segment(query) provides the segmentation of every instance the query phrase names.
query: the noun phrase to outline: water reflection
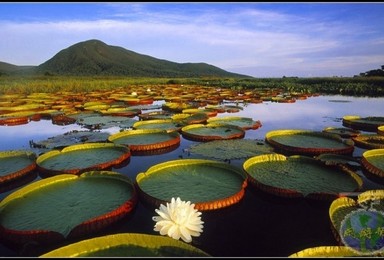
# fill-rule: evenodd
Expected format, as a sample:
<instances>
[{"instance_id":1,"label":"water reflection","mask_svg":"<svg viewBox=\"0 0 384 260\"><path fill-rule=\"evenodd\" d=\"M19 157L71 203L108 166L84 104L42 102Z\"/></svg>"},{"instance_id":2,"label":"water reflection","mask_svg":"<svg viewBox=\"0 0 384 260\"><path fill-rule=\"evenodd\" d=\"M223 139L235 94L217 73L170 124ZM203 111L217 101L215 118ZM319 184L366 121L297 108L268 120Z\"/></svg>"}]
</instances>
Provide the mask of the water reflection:
<instances>
[{"instance_id":1,"label":"water reflection","mask_svg":"<svg viewBox=\"0 0 384 260\"><path fill-rule=\"evenodd\" d=\"M233 207L221 211L205 213L201 219L205 222L204 233L192 244L214 256L222 257L224 256L283 257L309 247L328 245L338 245L331 231L328 212L329 203L314 203L307 200L286 200L267 195L256 190L249 186L242 201ZM342 127L342 117L346 115L357 115L362 117L373 116L383 116L384 106L384 98L346 97L338 95L310 97L305 100L298 100L294 103L285 103L265 102L257 104L246 104L243 110L236 113L218 113L216 117L231 116L240 116L262 121L262 127L255 130L247 130L244 139L264 139L266 133L272 130L283 129L304 129L320 131L327 127ZM76 124L63 126L55 125L49 120L41 120L36 122L32 121L27 124L14 126L0 126L0 150L23 149L29 149L29 140L39 141L74 130L87 130ZM132 156L128 164L111 169L126 175L134 181L137 174L145 171L153 165L181 158L192 158L197 156L185 152L186 149L197 142L181 138L180 145L175 149L170 149L166 153ZM154 213L154 209L139 203L132 217L128 220L124 220L105 232L107 233L133 232L154 234L152 217ZM372 189L383 189L384 185L371 181L360 173L364 181L363 190ZM3 245L0 249L0 256L17 256L21 254ZM366 150L356 147L353 156L358 157ZM244 160L233 160L231 164L241 167ZM105 130L112 134L118 132L117 127ZM36 252L23 252L27 256L37 256ZM0 194L0 198L5 198L11 191Z\"/></svg>"}]
</instances>

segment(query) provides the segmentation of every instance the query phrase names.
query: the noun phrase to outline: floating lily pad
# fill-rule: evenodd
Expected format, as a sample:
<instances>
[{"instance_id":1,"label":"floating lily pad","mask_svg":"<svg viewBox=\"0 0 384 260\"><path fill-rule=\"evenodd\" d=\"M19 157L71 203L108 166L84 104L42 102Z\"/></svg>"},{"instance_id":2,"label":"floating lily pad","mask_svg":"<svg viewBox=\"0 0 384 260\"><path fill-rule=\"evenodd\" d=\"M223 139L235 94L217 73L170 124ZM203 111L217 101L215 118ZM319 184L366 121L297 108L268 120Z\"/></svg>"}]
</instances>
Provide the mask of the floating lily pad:
<instances>
[{"instance_id":1,"label":"floating lily pad","mask_svg":"<svg viewBox=\"0 0 384 260\"><path fill-rule=\"evenodd\" d=\"M168 237L156 235L133 233L122 233L118 234L115 234L92 238L71 244L51 251L40 256L41 257L209 257L210 255L203 251L189 244Z\"/></svg>"},{"instance_id":2,"label":"floating lily pad","mask_svg":"<svg viewBox=\"0 0 384 260\"><path fill-rule=\"evenodd\" d=\"M28 151L16 150L12 150L8 151L0 151L0 187L5 185L12 181L23 178L25 176L36 169L36 154L32 152Z\"/></svg>"},{"instance_id":3,"label":"floating lily pad","mask_svg":"<svg viewBox=\"0 0 384 260\"><path fill-rule=\"evenodd\" d=\"M342 138L349 138L357 136L361 134L362 133L358 130L352 129L353 128L343 127L338 128L336 127L328 127L323 129L323 132L327 133L336 134L340 135Z\"/></svg>"},{"instance_id":4,"label":"floating lily pad","mask_svg":"<svg viewBox=\"0 0 384 260\"><path fill-rule=\"evenodd\" d=\"M384 125L382 126L380 126L377 128L377 132L379 135L383 135L384 137Z\"/></svg>"},{"instance_id":5,"label":"floating lily pad","mask_svg":"<svg viewBox=\"0 0 384 260\"><path fill-rule=\"evenodd\" d=\"M366 151L362 154L361 163L362 165L364 170L372 175L380 178L384 178L384 149L374 149Z\"/></svg>"},{"instance_id":6,"label":"floating lily pad","mask_svg":"<svg viewBox=\"0 0 384 260\"><path fill-rule=\"evenodd\" d=\"M378 127L382 125L384 125L384 117L379 116L359 117L361 116L352 115L348 115L343 117L342 124L347 127L360 130L371 132L376 132Z\"/></svg>"},{"instance_id":7,"label":"floating lily pad","mask_svg":"<svg viewBox=\"0 0 384 260\"><path fill-rule=\"evenodd\" d=\"M244 195L245 189L247 182L246 175L244 171L226 163L211 160L193 159L181 159L158 164L151 167L145 172L139 173L136 177L136 181L139 193L143 199L153 205L158 206L170 201L172 197L179 197L186 201L191 201L198 210L213 210L229 206L240 201Z\"/></svg>"},{"instance_id":8,"label":"floating lily pad","mask_svg":"<svg viewBox=\"0 0 384 260\"><path fill-rule=\"evenodd\" d=\"M86 171L93 170L103 170L121 163L129 158L131 154L129 147L122 145L118 145L111 143L90 143L86 144L79 144L68 146L61 150L53 150L39 156L36 161L38 171L52 175L67 173L74 174L79 174Z\"/></svg>"},{"instance_id":9,"label":"floating lily pad","mask_svg":"<svg viewBox=\"0 0 384 260\"><path fill-rule=\"evenodd\" d=\"M31 141L31 145L35 148L45 148L47 149L62 148L70 145L97 142L106 142L110 134L105 132L85 131L79 131L75 130L70 132L48 138L48 139L36 142Z\"/></svg>"},{"instance_id":10,"label":"floating lily pad","mask_svg":"<svg viewBox=\"0 0 384 260\"><path fill-rule=\"evenodd\" d=\"M216 140L241 139L245 136L245 130L240 127L234 125L224 124L209 123L207 124L194 124L182 127L181 132L183 137L195 141L204 141L202 142Z\"/></svg>"},{"instance_id":11,"label":"floating lily pad","mask_svg":"<svg viewBox=\"0 0 384 260\"><path fill-rule=\"evenodd\" d=\"M182 125L178 122L172 119L156 119L152 120L149 120L139 121L133 124L133 129L158 129L165 130L169 132L174 131L178 131L181 129Z\"/></svg>"},{"instance_id":12,"label":"floating lily pad","mask_svg":"<svg viewBox=\"0 0 384 260\"><path fill-rule=\"evenodd\" d=\"M349 140L344 140L338 135L315 131L307 130L275 130L269 131L266 135L266 141L272 145L278 152L285 153L291 155L295 154L300 155L318 155L324 153L347 154L352 154L354 150L354 145L353 141Z\"/></svg>"},{"instance_id":13,"label":"floating lily pad","mask_svg":"<svg viewBox=\"0 0 384 260\"><path fill-rule=\"evenodd\" d=\"M165 119L172 119L172 117L174 114L174 113L166 111L153 111L155 112L142 113L137 116L142 120L148 120Z\"/></svg>"},{"instance_id":14,"label":"floating lily pad","mask_svg":"<svg viewBox=\"0 0 384 260\"><path fill-rule=\"evenodd\" d=\"M122 145L127 145L132 153L133 154L137 151L148 151L173 147L180 144L180 135L177 131L169 132L165 131L167 130L155 129L140 129L136 130L131 130L120 132L112 135L107 139L111 142Z\"/></svg>"},{"instance_id":15,"label":"floating lily pad","mask_svg":"<svg viewBox=\"0 0 384 260\"><path fill-rule=\"evenodd\" d=\"M354 172L345 167L340 167L328 166L310 157L297 155L288 157L280 154L267 154L252 157L244 162L243 167L247 174L251 183L256 187L268 193L284 197L307 197L317 199L337 197L340 192L352 192L360 190L362 186L362 179Z\"/></svg>"},{"instance_id":16,"label":"floating lily pad","mask_svg":"<svg viewBox=\"0 0 384 260\"><path fill-rule=\"evenodd\" d=\"M355 170L359 169L361 167L360 160L357 159L351 156L341 155L329 153L325 154L320 154L314 158L323 162L328 165L345 165L350 167L354 169Z\"/></svg>"},{"instance_id":17,"label":"floating lily pad","mask_svg":"<svg viewBox=\"0 0 384 260\"><path fill-rule=\"evenodd\" d=\"M252 129L257 129L262 126L261 122L259 121L255 121L251 118L246 117L229 116L225 117L221 117L209 118L206 123L228 124L235 125L240 127L245 130Z\"/></svg>"},{"instance_id":18,"label":"floating lily pad","mask_svg":"<svg viewBox=\"0 0 384 260\"><path fill-rule=\"evenodd\" d=\"M252 156L269 153L273 152L273 147L266 143L262 140L240 139L233 139L231 140L216 140L208 142L199 143L191 146L189 150L192 153L199 154L205 156L223 160L239 159L252 157Z\"/></svg>"},{"instance_id":19,"label":"floating lily pad","mask_svg":"<svg viewBox=\"0 0 384 260\"><path fill-rule=\"evenodd\" d=\"M345 246L319 246L317 247L307 248L305 249L288 256L290 258L301 258L316 257L320 258L321 257L358 257L362 255L354 251L349 247Z\"/></svg>"},{"instance_id":20,"label":"floating lily pad","mask_svg":"<svg viewBox=\"0 0 384 260\"><path fill-rule=\"evenodd\" d=\"M106 129L112 127L129 128L133 126L133 124L137 122L137 120L128 117L122 116L100 115L96 115L94 116L87 116L77 120L77 123L89 129Z\"/></svg>"},{"instance_id":21,"label":"floating lily pad","mask_svg":"<svg viewBox=\"0 0 384 260\"><path fill-rule=\"evenodd\" d=\"M135 206L138 200L137 193L135 187L128 177L116 172L106 171L90 171L79 175L63 174L39 180L21 188L9 195L0 202L0 233L3 239L19 244L25 244L34 241L40 244L50 244L64 240L82 236L86 236L101 230L128 215Z\"/></svg>"},{"instance_id":22,"label":"floating lily pad","mask_svg":"<svg viewBox=\"0 0 384 260\"><path fill-rule=\"evenodd\" d=\"M383 135L373 134L364 134L357 136L352 138L352 139L355 143L355 145L361 148L368 149L379 149L384 148L384 137Z\"/></svg>"}]
</instances>

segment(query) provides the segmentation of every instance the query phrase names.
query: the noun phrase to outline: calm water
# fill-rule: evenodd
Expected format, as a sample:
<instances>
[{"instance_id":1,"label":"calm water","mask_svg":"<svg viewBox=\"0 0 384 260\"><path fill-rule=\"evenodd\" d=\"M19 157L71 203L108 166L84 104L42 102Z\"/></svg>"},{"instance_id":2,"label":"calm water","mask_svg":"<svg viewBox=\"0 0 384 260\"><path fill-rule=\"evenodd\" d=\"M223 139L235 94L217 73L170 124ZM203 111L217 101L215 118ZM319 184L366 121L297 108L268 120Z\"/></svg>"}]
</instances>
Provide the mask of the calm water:
<instances>
[{"instance_id":1,"label":"calm water","mask_svg":"<svg viewBox=\"0 0 384 260\"><path fill-rule=\"evenodd\" d=\"M248 185L243 199L237 204L228 208L210 212L203 212L202 219L205 223L203 232L200 237L194 239L192 244L213 256L222 257L231 256L248 257L284 257L309 247L338 245L331 231L331 226L328 213L330 202L315 202L304 199L284 199L265 194ZM318 96L290 103L264 102L260 104L248 104L239 113L219 113L217 117L228 116L238 116L247 117L261 121L262 127L255 130L247 130L244 138L251 139L264 139L267 132L280 129L303 129L321 131L327 127L342 127L342 117L346 115L371 116L384 116L384 98L360 98L340 96ZM29 149L29 140L37 142L73 130L87 130L75 125L60 126L52 124L50 120L43 120L17 126L0 126L0 150ZM172 151L161 155L131 156L128 165L122 168L111 170L119 172L135 180L137 174L145 171L153 165L167 161L183 158L199 158L199 155L189 155L184 151L197 142L182 139L179 147ZM96 236L115 233L141 233L158 235L153 229L154 223L151 216L156 215L154 209L139 202L131 216L115 224L107 230ZM66 243L49 248L42 248L31 246L19 251L7 245L0 245L0 256L38 256ZM357 172L364 180L363 190L376 189L383 189L384 186L365 178L362 172ZM353 156L360 156L366 150L356 147ZM242 163L246 160L235 160L230 163L241 168ZM0 194L1 199L20 187ZM115 133L120 130L112 128L104 131ZM35 181L41 178L37 176Z\"/></svg>"}]
</instances>

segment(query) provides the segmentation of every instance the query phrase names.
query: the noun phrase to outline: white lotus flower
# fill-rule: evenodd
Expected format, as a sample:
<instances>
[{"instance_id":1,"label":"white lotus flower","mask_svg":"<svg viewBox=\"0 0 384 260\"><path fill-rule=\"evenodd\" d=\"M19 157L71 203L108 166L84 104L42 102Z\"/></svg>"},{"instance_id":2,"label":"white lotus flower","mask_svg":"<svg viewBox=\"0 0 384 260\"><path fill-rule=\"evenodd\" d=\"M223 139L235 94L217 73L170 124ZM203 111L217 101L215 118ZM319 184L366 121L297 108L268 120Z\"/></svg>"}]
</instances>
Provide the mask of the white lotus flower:
<instances>
[{"instance_id":1,"label":"white lotus flower","mask_svg":"<svg viewBox=\"0 0 384 260\"><path fill-rule=\"evenodd\" d=\"M167 235L172 238L177 240L181 238L184 241L188 243L192 241L192 236L198 237L203 230L203 221L201 221L201 212L194 208L195 204L191 204L191 201L184 202L178 196L177 199L172 198L170 203L168 203L165 207L162 203L159 208L154 211L160 216L154 216L152 219L157 222L154 227L154 231L159 231L161 235Z\"/></svg>"}]
</instances>

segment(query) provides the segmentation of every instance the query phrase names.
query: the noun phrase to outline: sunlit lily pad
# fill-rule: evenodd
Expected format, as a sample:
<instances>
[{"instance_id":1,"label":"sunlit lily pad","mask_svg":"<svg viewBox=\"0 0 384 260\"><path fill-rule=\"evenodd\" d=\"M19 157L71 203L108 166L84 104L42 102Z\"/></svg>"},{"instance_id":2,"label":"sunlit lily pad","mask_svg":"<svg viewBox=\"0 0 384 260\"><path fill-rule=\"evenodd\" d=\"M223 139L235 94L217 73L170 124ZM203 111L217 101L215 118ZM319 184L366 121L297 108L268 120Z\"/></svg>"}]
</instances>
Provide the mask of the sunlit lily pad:
<instances>
[{"instance_id":1,"label":"sunlit lily pad","mask_svg":"<svg viewBox=\"0 0 384 260\"><path fill-rule=\"evenodd\" d=\"M384 148L384 135L374 134L362 134L360 135L352 138L352 139L357 147L363 148L366 149L380 149Z\"/></svg>"},{"instance_id":2,"label":"sunlit lily pad","mask_svg":"<svg viewBox=\"0 0 384 260\"><path fill-rule=\"evenodd\" d=\"M25 244L34 241L40 244L49 244L81 236L86 236L101 230L128 215L135 206L138 200L137 193L135 187L128 177L117 172L105 171L90 171L79 175L63 174L39 180L17 190L3 199L0 204L0 235L7 240L19 244Z\"/></svg>"},{"instance_id":3,"label":"sunlit lily pad","mask_svg":"<svg viewBox=\"0 0 384 260\"><path fill-rule=\"evenodd\" d=\"M252 157L244 162L243 167L247 174L251 183L256 187L266 192L283 197L308 197L317 199L328 198L336 198L340 192L352 192L360 190L362 186L362 179L354 172L345 167L328 166L310 157L306 156L296 155L288 157L280 154L267 154Z\"/></svg>"},{"instance_id":4,"label":"sunlit lily pad","mask_svg":"<svg viewBox=\"0 0 384 260\"><path fill-rule=\"evenodd\" d=\"M121 145L127 145L132 153L133 154L137 151L148 151L166 148L176 146L180 144L180 135L177 131L169 132L165 130L157 129L140 129L136 130L129 130L121 132L112 135L107 139L111 142Z\"/></svg>"},{"instance_id":5,"label":"sunlit lily pad","mask_svg":"<svg viewBox=\"0 0 384 260\"><path fill-rule=\"evenodd\" d=\"M251 118L245 117L229 116L225 116L227 117L222 117L208 118L207 123L227 124L235 125L240 127L245 130L252 129L257 129L262 126L262 125L260 121L256 121Z\"/></svg>"},{"instance_id":6,"label":"sunlit lily pad","mask_svg":"<svg viewBox=\"0 0 384 260\"><path fill-rule=\"evenodd\" d=\"M209 123L207 124L194 124L182 127L181 132L183 137L195 141L204 141L202 142L216 140L241 139L245 136L245 130L240 127L234 125L224 124Z\"/></svg>"},{"instance_id":7,"label":"sunlit lily pad","mask_svg":"<svg viewBox=\"0 0 384 260\"><path fill-rule=\"evenodd\" d=\"M380 126L377 128L377 132L379 135L383 135L384 137L384 125Z\"/></svg>"},{"instance_id":8,"label":"sunlit lily pad","mask_svg":"<svg viewBox=\"0 0 384 260\"><path fill-rule=\"evenodd\" d=\"M133 124L133 129L158 129L165 130L169 132L174 131L178 131L181 129L182 125L178 122L172 119L156 119L152 120L149 120L139 121Z\"/></svg>"},{"instance_id":9,"label":"sunlit lily pad","mask_svg":"<svg viewBox=\"0 0 384 260\"><path fill-rule=\"evenodd\" d=\"M295 154L302 155L318 155L324 153L347 154L352 154L354 150L354 145L353 141L349 140L343 140L339 135L315 131L307 130L291 130L277 130L269 131L266 135L266 141L276 148L277 152L285 153L291 155Z\"/></svg>"},{"instance_id":10,"label":"sunlit lily pad","mask_svg":"<svg viewBox=\"0 0 384 260\"><path fill-rule=\"evenodd\" d=\"M362 165L364 170L372 175L380 178L384 178L384 149L374 149L366 151L362 154L361 163Z\"/></svg>"},{"instance_id":11,"label":"sunlit lily pad","mask_svg":"<svg viewBox=\"0 0 384 260\"><path fill-rule=\"evenodd\" d=\"M85 131L81 131L73 130L75 131L68 132L61 135L54 136L42 141L34 142L32 141L31 145L36 148L44 148L48 149L61 148L71 145L95 142L106 142L110 134L105 132Z\"/></svg>"},{"instance_id":12,"label":"sunlit lily pad","mask_svg":"<svg viewBox=\"0 0 384 260\"><path fill-rule=\"evenodd\" d=\"M350 128L371 132L377 132L377 128L382 125L384 125L384 117L378 116L361 117L356 115L348 115L343 117L342 122L343 125Z\"/></svg>"},{"instance_id":13,"label":"sunlit lily pad","mask_svg":"<svg viewBox=\"0 0 384 260\"><path fill-rule=\"evenodd\" d=\"M54 250L39 256L42 257L209 257L210 255L196 247L186 243L168 237L156 235L133 233L120 233L87 239Z\"/></svg>"},{"instance_id":14,"label":"sunlit lily pad","mask_svg":"<svg viewBox=\"0 0 384 260\"><path fill-rule=\"evenodd\" d=\"M32 152L28 151L16 150L10 150L8 151L0 151L0 187L12 181L23 178L25 176L36 169L36 154Z\"/></svg>"},{"instance_id":15,"label":"sunlit lily pad","mask_svg":"<svg viewBox=\"0 0 384 260\"><path fill-rule=\"evenodd\" d=\"M262 140L240 139L234 139L230 140L215 140L213 141L200 143L193 145L189 148L189 152L205 156L223 160L239 159L252 157L252 156L269 153L273 153L273 147L266 143Z\"/></svg>"},{"instance_id":16,"label":"sunlit lily pad","mask_svg":"<svg viewBox=\"0 0 384 260\"><path fill-rule=\"evenodd\" d=\"M340 135L342 138L349 138L357 136L361 134L362 133L358 130L352 129L353 128L343 127L338 127L340 128L334 127L327 127L323 129L323 132L329 133L336 134Z\"/></svg>"},{"instance_id":17,"label":"sunlit lily pad","mask_svg":"<svg viewBox=\"0 0 384 260\"><path fill-rule=\"evenodd\" d=\"M361 256L361 255L354 251L349 247L345 246L319 246L317 247L307 248L295 253L288 256L290 258L301 258L316 257L320 258L325 257L357 257Z\"/></svg>"},{"instance_id":18,"label":"sunlit lily pad","mask_svg":"<svg viewBox=\"0 0 384 260\"><path fill-rule=\"evenodd\" d=\"M247 182L246 175L244 171L226 163L212 160L192 159L181 159L166 162L155 165L151 167L145 172L139 173L136 177L136 181L140 196L143 200L148 202L153 205L158 206L170 201L172 197L179 197L186 201L191 201L198 210L213 210L229 206L240 201L244 195L245 189Z\"/></svg>"},{"instance_id":19,"label":"sunlit lily pad","mask_svg":"<svg viewBox=\"0 0 384 260\"><path fill-rule=\"evenodd\" d=\"M74 174L79 174L86 171L93 170L103 170L121 163L129 158L131 154L129 147L122 145L118 145L111 143L89 143L85 144L79 144L68 146L61 150L53 150L39 156L36 161L38 171L52 175L67 173Z\"/></svg>"}]
</instances>

